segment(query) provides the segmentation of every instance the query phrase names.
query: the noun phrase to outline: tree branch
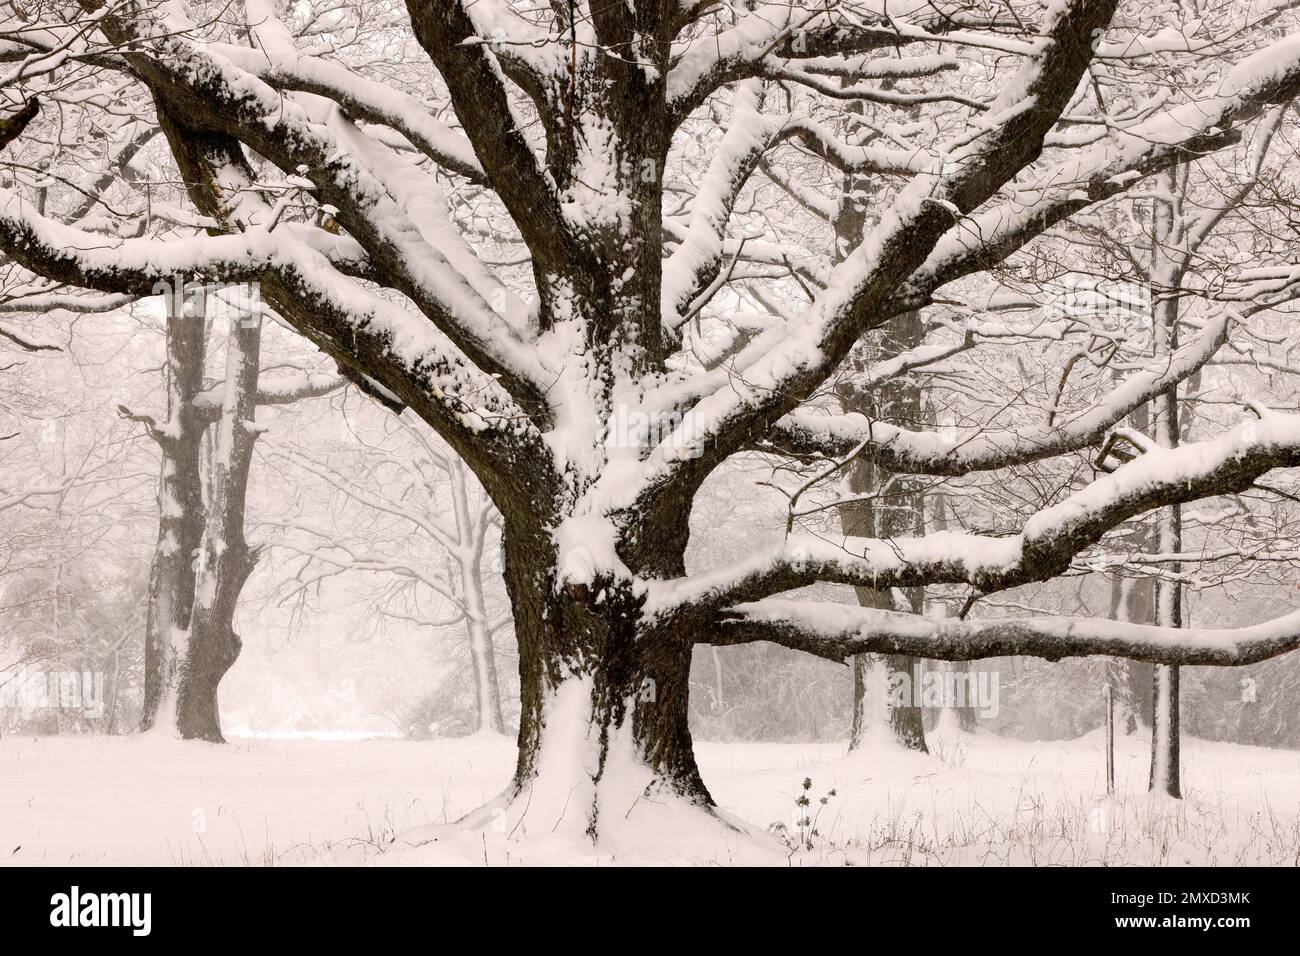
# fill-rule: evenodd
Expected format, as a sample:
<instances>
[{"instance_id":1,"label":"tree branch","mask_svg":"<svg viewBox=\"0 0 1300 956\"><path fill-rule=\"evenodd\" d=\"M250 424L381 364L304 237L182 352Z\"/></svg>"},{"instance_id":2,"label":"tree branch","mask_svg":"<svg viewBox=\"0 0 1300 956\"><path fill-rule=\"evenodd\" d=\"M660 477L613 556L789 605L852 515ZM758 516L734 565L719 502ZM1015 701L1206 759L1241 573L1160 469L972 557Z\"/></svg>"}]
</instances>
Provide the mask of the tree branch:
<instances>
[{"instance_id":1,"label":"tree branch","mask_svg":"<svg viewBox=\"0 0 1300 956\"><path fill-rule=\"evenodd\" d=\"M735 607L722 613L712 628L699 634L700 642L720 645L768 641L838 661L860 653L904 654L932 659L958 661L1019 655L1039 657L1054 661L1069 657L1104 655L1171 665L1242 666L1270 659L1300 647L1300 610L1265 623L1233 629L1178 628L1078 617L950 620L844 605L770 599Z\"/></svg>"}]
</instances>

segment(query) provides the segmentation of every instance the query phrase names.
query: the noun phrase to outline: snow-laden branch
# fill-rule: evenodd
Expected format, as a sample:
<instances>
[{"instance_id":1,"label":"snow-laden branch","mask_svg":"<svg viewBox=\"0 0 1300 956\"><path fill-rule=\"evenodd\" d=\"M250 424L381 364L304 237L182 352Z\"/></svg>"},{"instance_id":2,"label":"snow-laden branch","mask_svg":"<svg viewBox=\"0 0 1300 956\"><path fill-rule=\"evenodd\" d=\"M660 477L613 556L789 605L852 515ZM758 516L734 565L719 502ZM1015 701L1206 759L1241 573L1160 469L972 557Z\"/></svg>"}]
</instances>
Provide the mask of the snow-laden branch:
<instances>
[{"instance_id":1,"label":"snow-laden branch","mask_svg":"<svg viewBox=\"0 0 1300 956\"><path fill-rule=\"evenodd\" d=\"M522 454L545 460L538 428L496 381L463 357L432 328L385 299L371 294L343 275L326 271L324 289L336 291L342 298L323 302L301 295L293 283L271 282L261 289L285 320L338 362L339 370L365 392L412 408L464 458L488 477L487 483L495 494L516 495L538 484L538 476L523 477L511 465ZM255 185L254 173L239 143L232 135L201 133L188 127L169 109L161 106L158 113L195 205L233 230L246 230L274 217ZM369 319L369 311L391 309L413 323L401 330ZM427 338L434 349L422 355L417 347Z\"/></svg>"},{"instance_id":2,"label":"snow-laden branch","mask_svg":"<svg viewBox=\"0 0 1300 956\"><path fill-rule=\"evenodd\" d=\"M1242 666L1266 660L1300 647L1300 610L1261 624L1229 629L1164 627L1092 618L1072 617L948 620L847 605L769 599L740 605L723 613L713 628L700 634L701 642L723 645L768 641L838 661L859 653L901 654L955 661L1021 655L1056 660L1068 657L1106 655L1172 665Z\"/></svg>"},{"instance_id":3,"label":"snow-laden branch","mask_svg":"<svg viewBox=\"0 0 1300 956\"><path fill-rule=\"evenodd\" d=\"M81 293L31 292L16 295L0 301L0 313L17 313L40 314L55 311L64 311L80 314L101 314L115 311L135 301L139 297L128 294L104 295Z\"/></svg>"},{"instance_id":4,"label":"snow-laden branch","mask_svg":"<svg viewBox=\"0 0 1300 956\"><path fill-rule=\"evenodd\" d=\"M786 60L814 59L896 48L923 40L932 42L937 38L918 24L910 30L902 28L906 20L889 17L885 6L878 12L867 12L853 23L837 15L831 8L810 10L793 5L782 8L760 7L743 14L734 25L718 33L705 33L690 41L674 63L667 78L667 98L670 111L681 120L696 108L714 91L728 83L780 70ZM933 8L916 12L922 17L935 14Z\"/></svg>"},{"instance_id":5,"label":"snow-laden branch","mask_svg":"<svg viewBox=\"0 0 1300 956\"><path fill-rule=\"evenodd\" d=\"M528 142L512 110L503 72L529 93L542 113L548 111L547 88L554 86L555 47L503 3L465 3L460 0L406 0L414 34L444 79L457 113L494 190L499 194L535 257L542 250L558 251L557 244L566 233L557 196L551 186L553 180ZM540 41L535 45L486 42L496 29L525 41Z\"/></svg>"},{"instance_id":6,"label":"snow-laden branch","mask_svg":"<svg viewBox=\"0 0 1300 956\"><path fill-rule=\"evenodd\" d=\"M689 481L754 440L828 379L864 333L886 321L892 313L888 306L899 285L924 262L930 251L956 220L977 208L1039 155L1043 140L1067 107L1091 59L1093 37L1109 23L1115 3L1072 0L1053 8L1036 44L1037 51L1008 81L977 126L945 144L931 171L915 176L883 213L878 225L833 272L831 282L801 321L746 370L741 388L730 381L697 403L687 416L693 439L707 446L705 455L684 460L679 453L683 438L675 433L660 444L647 460L647 485L661 485L680 475Z\"/></svg>"},{"instance_id":7,"label":"snow-laden branch","mask_svg":"<svg viewBox=\"0 0 1300 956\"><path fill-rule=\"evenodd\" d=\"M317 95L333 101L352 117L371 124L386 126L401 134L419 151L444 168L480 185L486 183L486 174L479 163L467 138L428 112L419 100L388 85L359 76L339 64L306 55L295 55L292 59L271 61L262 51L222 44L211 44L214 50L276 89Z\"/></svg>"},{"instance_id":8,"label":"snow-laden branch","mask_svg":"<svg viewBox=\"0 0 1300 956\"><path fill-rule=\"evenodd\" d=\"M36 98L32 98L19 110L11 115L0 117L0 149L2 149L19 136L39 112L39 102Z\"/></svg>"},{"instance_id":9,"label":"snow-laden branch","mask_svg":"<svg viewBox=\"0 0 1300 956\"><path fill-rule=\"evenodd\" d=\"M920 150L893 149L847 143L839 139L822 124L808 118L793 117L782 125L782 140L797 140L809 150L841 172L857 174L872 173L906 174L924 172L932 167L933 157Z\"/></svg>"},{"instance_id":10,"label":"snow-laden branch","mask_svg":"<svg viewBox=\"0 0 1300 956\"><path fill-rule=\"evenodd\" d=\"M269 379L259 377L257 393L255 401L256 406L273 405L288 405L310 398L322 397L340 389L346 384L346 379L340 376L300 371L285 375L279 375ZM215 386L196 393L193 399L193 406L210 421L215 421L221 410L225 386Z\"/></svg>"},{"instance_id":11,"label":"snow-laden branch","mask_svg":"<svg viewBox=\"0 0 1300 956\"><path fill-rule=\"evenodd\" d=\"M413 166L380 172L371 165L383 151L334 108L320 109L321 100L298 102L206 47L170 29L169 21L142 14L131 21L111 14L104 17L104 31L114 42L134 41L129 58L134 70L149 86L168 113L190 126L219 131L251 147L291 175L304 168L321 200L337 207L337 219L383 269L383 283L401 291L483 371L500 376L500 384L527 404L538 405L546 383L535 361L527 333L493 308L493 300L504 287L467 247L435 202L394 198L401 184L393 178L418 174Z\"/></svg>"},{"instance_id":12,"label":"snow-laden branch","mask_svg":"<svg viewBox=\"0 0 1300 956\"><path fill-rule=\"evenodd\" d=\"M731 118L692 201L689 221L675 248L663 265L661 308L666 329L678 329L694 303L717 278L729 252L738 258L747 248L747 244L726 241L725 234L736 202L756 169L760 168L772 147L795 140L843 173L919 173L928 167L930 160L923 152L848 144L837 139L825 126L804 115L764 115L761 111L763 95L762 80L749 80L739 85L733 97ZM787 249L754 248L748 252L759 260L790 268L791 255ZM793 183L782 186L800 198L803 193ZM818 211L828 219L834 210Z\"/></svg>"},{"instance_id":13,"label":"snow-laden branch","mask_svg":"<svg viewBox=\"0 0 1300 956\"><path fill-rule=\"evenodd\" d=\"M818 582L830 582L882 590L941 584L967 584L984 593L1050 579L1066 570L1073 558L1123 521L1162 506L1244 491L1271 469L1300 466L1300 416L1265 412L1262 418L1213 439L1172 448L1151 447L1137 458L1028 519L1019 534L1005 537L948 531L916 537L827 539L808 534L790 535L780 546L730 565L692 576L647 584L647 612L666 616L711 612Z\"/></svg>"},{"instance_id":14,"label":"snow-laden branch","mask_svg":"<svg viewBox=\"0 0 1300 956\"><path fill-rule=\"evenodd\" d=\"M856 86L843 86L829 82L819 76L802 69L784 66L777 68L766 67L763 74L771 79L796 83L830 99L849 100L899 107L918 106L925 104L948 103L962 106L980 113L988 108L985 102L951 91L928 93L906 93L888 89Z\"/></svg>"},{"instance_id":15,"label":"snow-laden branch","mask_svg":"<svg viewBox=\"0 0 1300 956\"><path fill-rule=\"evenodd\" d=\"M1107 432L1134 410L1200 370L1226 342L1232 313L1224 308L1207 319L1197 336L1170 356L1161 357L1139 372L1129 375L1096 404L1076 414L1021 427L976 432L967 436L931 431L917 431L855 413L824 415L802 410L785 416L756 447L784 454L838 458L857 448L858 455L893 472L953 476L1019 465L1098 445Z\"/></svg>"},{"instance_id":16,"label":"snow-laden branch","mask_svg":"<svg viewBox=\"0 0 1300 956\"><path fill-rule=\"evenodd\" d=\"M795 139L842 172L921 172L930 160L921 152L846 144L838 140L823 125L804 115L764 115L761 111L763 96L762 80L748 80L738 86L733 97L731 117L692 202L689 222L676 247L663 266L661 307L666 328L678 329L694 303L717 278L729 251L738 258L746 247L726 240L725 235L732 211L743 189L772 147ZM750 250L759 260L788 267L791 258L788 249L760 250Z\"/></svg>"},{"instance_id":17,"label":"snow-laden branch","mask_svg":"<svg viewBox=\"0 0 1300 956\"><path fill-rule=\"evenodd\" d=\"M102 200L103 195L112 185L123 177L129 165L140 152L159 132L157 126L139 122L129 134L121 139L111 160L99 174L79 187L80 200L59 218L66 222L74 222L87 217Z\"/></svg>"},{"instance_id":18,"label":"snow-laden branch","mask_svg":"<svg viewBox=\"0 0 1300 956\"><path fill-rule=\"evenodd\" d=\"M0 191L0 248L29 270L66 284L121 294L141 296L173 292L177 277L223 283L258 282L269 296L297 304L298 317L310 316L311 328L303 331L349 347L409 370L408 386L418 379L424 392L417 397L421 404L442 404L466 428L477 433L511 420L515 431L526 420L517 406L502 394L495 381L465 360L437 330L420 316L366 290L334 269L325 257L284 233L253 229L238 235L199 237L165 243L147 239L107 240L38 216L9 191Z\"/></svg>"},{"instance_id":19,"label":"snow-laden branch","mask_svg":"<svg viewBox=\"0 0 1300 956\"><path fill-rule=\"evenodd\" d=\"M829 285L806 316L785 335L765 335L765 356L752 349L738 375L698 401L682 419L694 443L707 449L700 458L684 460L673 452L683 444L682 435L672 433L647 460L647 482L658 483L673 475L695 476L735 450L778 435L789 439L788 418L774 431L773 424L828 378L859 335L891 315L926 304L937 285L995 263L1078 208L1132 186L1146 170L1174 163L1194 149L1219 148L1235 140L1231 127L1259 115L1268 105L1288 101L1300 91L1300 38L1282 40L1231 69L1204 94L1192 94L1187 103L1112 135L1106 142L1040 172L1025 174L1047 132L1063 113L1089 56L1089 40L1106 22L1099 9L1062 6L1037 50L966 138L941 150L937 171L916 176L882 218L881 224L836 271ZM1023 443L1009 435L994 440L1009 447L1007 456L988 446L969 456L942 446L881 433L859 429L845 437L851 446L870 436L869 449L896 443L898 469L952 474L974 462L1012 462L1032 445L1044 448L1030 459L1068 448L1048 435L1032 435ZM1139 379L1132 388L1135 406L1151 394ZM1097 422L1083 430L1093 435L1111 425ZM894 453L884 452L880 461L888 466Z\"/></svg>"},{"instance_id":20,"label":"snow-laden branch","mask_svg":"<svg viewBox=\"0 0 1300 956\"><path fill-rule=\"evenodd\" d=\"M1124 128L1112 128L1110 136L1048 168L1018 178L984 208L963 219L933 250L896 296L898 309L922 306L936 288L1006 258L1031 239L1079 211L1129 189L1136 182L1153 173L1238 141L1240 126L1258 117L1268 106L1287 102L1300 94L1300 36L1279 40L1233 67L1205 95ZM1215 210L1207 210L1195 231L1198 244L1216 223Z\"/></svg>"},{"instance_id":21,"label":"snow-laden branch","mask_svg":"<svg viewBox=\"0 0 1300 956\"><path fill-rule=\"evenodd\" d=\"M0 326L0 338L8 341L26 352L61 351L60 347L49 343L36 342L17 332Z\"/></svg>"},{"instance_id":22,"label":"snow-laden branch","mask_svg":"<svg viewBox=\"0 0 1300 956\"><path fill-rule=\"evenodd\" d=\"M742 189L779 130L779 121L761 116L762 86L760 81L749 81L735 91L730 122L717 148L692 203L690 218L684 236L663 265L662 292L663 321L667 328L676 328L681 322L681 315L718 273L723 259L723 239L733 207Z\"/></svg>"},{"instance_id":23,"label":"snow-laden branch","mask_svg":"<svg viewBox=\"0 0 1300 956\"><path fill-rule=\"evenodd\" d=\"M277 89L314 94L330 99L355 118L394 129L434 162L479 184L487 178L467 138L432 115L420 100L390 85L364 78L340 63L300 52L290 31L277 16L271 0L246 0L246 17L257 48L212 43L212 49Z\"/></svg>"},{"instance_id":24,"label":"snow-laden branch","mask_svg":"<svg viewBox=\"0 0 1300 956\"><path fill-rule=\"evenodd\" d=\"M179 273L192 278L236 283L257 280L270 270L291 264L291 256L285 252L282 237L262 233L194 238L185 241L161 243L149 238L112 239L62 224L37 213L15 191L0 188L0 249L29 271L57 282L120 297L157 294L154 285Z\"/></svg>"}]
</instances>

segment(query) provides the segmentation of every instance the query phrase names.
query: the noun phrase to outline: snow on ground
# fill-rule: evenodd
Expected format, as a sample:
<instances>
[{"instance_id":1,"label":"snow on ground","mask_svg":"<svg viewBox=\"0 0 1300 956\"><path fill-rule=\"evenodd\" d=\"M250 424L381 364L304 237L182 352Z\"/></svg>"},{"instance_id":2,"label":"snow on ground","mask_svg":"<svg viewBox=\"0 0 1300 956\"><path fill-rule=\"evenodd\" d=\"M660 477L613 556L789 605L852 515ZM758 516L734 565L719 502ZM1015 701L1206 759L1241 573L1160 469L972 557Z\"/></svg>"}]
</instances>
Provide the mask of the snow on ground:
<instances>
[{"instance_id":1,"label":"snow on ground","mask_svg":"<svg viewBox=\"0 0 1300 956\"><path fill-rule=\"evenodd\" d=\"M816 821L811 850L768 854L777 862L885 865L1004 864L1293 864L1300 860L1300 752L1184 740L1184 802L1146 796L1147 742L1141 735L1118 741L1116 799L1105 801L1100 734L1072 741L1027 743L981 734L931 738L935 753L928 757L891 750L844 758L842 744L696 743L703 774L719 804L757 830L784 823L789 843L798 835L794 803L807 777ZM402 854L374 852L407 828L453 820L499 794L513 769L514 742L501 737L422 742L395 740L244 740L222 746L143 738L23 738L0 739L0 859L10 864L260 865L344 861L360 857L400 863ZM573 859L524 855L524 862L585 862ZM407 862L443 862L421 848ZM719 855L691 861L724 864L737 861Z\"/></svg>"}]
</instances>

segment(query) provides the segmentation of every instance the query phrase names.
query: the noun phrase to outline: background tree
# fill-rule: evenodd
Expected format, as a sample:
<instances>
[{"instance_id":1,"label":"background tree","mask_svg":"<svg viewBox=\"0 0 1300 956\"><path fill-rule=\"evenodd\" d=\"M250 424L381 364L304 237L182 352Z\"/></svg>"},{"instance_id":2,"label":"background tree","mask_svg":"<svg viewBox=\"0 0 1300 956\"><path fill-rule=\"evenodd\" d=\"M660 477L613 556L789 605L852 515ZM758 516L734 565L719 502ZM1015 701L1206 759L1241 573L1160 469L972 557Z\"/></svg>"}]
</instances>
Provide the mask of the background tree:
<instances>
[{"instance_id":1,"label":"background tree","mask_svg":"<svg viewBox=\"0 0 1300 956\"><path fill-rule=\"evenodd\" d=\"M240 644L233 622L237 601L258 554L244 539L244 517L253 446L259 431L254 418L259 405L281 405L330 393L343 385L343 379L277 363L277 376L262 382L260 364L262 329L260 305L246 288L223 295L215 289L188 288L178 279L164 286L166 357L164 369L166 404L163 414L150 415L119 407L125 418L142 423L159 450L158 534L151 566L145 644L145 704L142 726L145 731L157 726L185 738L222 742L217 697L219 682L237 658ZM208 386L206 359L209 339L224 333L227 342L224 376L219 386Z\"/></svg>"},{"instance_id":2,"label":"background tree","mask_svg":"<svg viewBox=\"0 0 1300 956\"><path fill-rule=\"evenodd\" d=\"M407 620L435 630L458 625L463 628L470 669L474 731L499 734L505 731L495 640L509 627L510 616L499 587L500 555L497 512L456 456L405 415L383 421L376 436L358 434L348 454L319 455L310 449L284 448L273 456L295 480L316 479L328 487L335 502L328 523L315 516L315 504L305 504L300 515L264 522L282 533L275 544L302 559L283 589L283 601L293 601L340 572L361 571L389 577L395 582L373 601L377 613Z\"/></svg>"}]
</instances>

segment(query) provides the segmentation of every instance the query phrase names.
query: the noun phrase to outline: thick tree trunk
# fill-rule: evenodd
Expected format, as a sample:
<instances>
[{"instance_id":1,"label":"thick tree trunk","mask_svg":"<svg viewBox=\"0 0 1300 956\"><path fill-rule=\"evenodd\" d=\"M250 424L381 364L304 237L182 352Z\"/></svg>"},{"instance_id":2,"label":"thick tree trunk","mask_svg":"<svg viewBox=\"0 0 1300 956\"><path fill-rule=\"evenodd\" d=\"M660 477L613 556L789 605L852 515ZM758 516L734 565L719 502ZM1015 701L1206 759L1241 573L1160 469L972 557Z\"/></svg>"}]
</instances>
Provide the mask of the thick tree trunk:
<instances>
[{"instance_id":1,"label":"thick tree trunk","mask_svg":"<svg viewBox=\"0 0 1300 956\"><path fill-rule=\"evenodd\" d=\"M713 826L720 821L696 763L688 721L688 693L692 645L689 634L647 634L639 620L639 600L625 589L608 583L554 587L558 578L548 533L508 526L505 541L507 587L513 607L519 655L521 706L517 766L512 782L502 798L461 822L470 825L486 823L503 813L505 832L515 837L562 834L617 843L626 828L644 837L685 809L706 815Z\"/></svg>"},{"instance_id":2,"label":"thick tree trunk","mask_svg":"<svg viewBox=\"0 0 1300 956\"><path fill-rule=\"evenodd\" d=\"M928 752L924 731L919 664L919 658L903 655L855 655L853 659L853 708L849 745L850 752L870 745L886 743L897 744L911 750ZM859 604L864 607L877 607L859 596Z\"/></svg>"},{"instance_id":3,"label":"thick tree trunk","mask_svg":"<svg viewBox=\"0 0 1300 956\"><path fill-rule=\"evenodd\" d=\"M151 729L178 680L177 648L185 643L194 600L194 569L203 533L204 514L201 475L201 446L206 422L195 406L194 398L203 388L205 332L203 315L186 315L180 289L167 296L166 357L167 420L161 425L150 425L150 434L159 446L161 457L158 494L159 532L150 571L146 624L142 731Z\"/></svg>"},{"instance_id":4,"label":"thick tree trunk","mask_svg":"<svg viewBox=\"0 0 1300 956\"><path fill-rule=\"evenodd\" d=\"M953 675L951 681L946 687L951 687L953 696L946 698L936 727L952 728L964 733L974 733L977 728L977 708L980 702L976 695L976 685L972 680L979 676L973 673L969 661L955 661L937 665L944 667ZM996 699L989 702L996 705Z\"/></svg>"},{"instance_id":5,"label":"thick tree trunk","mask_svg":"<svg viewBox=\"0 0 1300 956\"><path fill-rule=\"evenodd\" d=\"M231 332L227 357L226 384L221 413L213 438L214 451L201 556L195 580L195 595L188 640L179 671L172 720L181 738L223 742L218 707L218 685L238 656L242 643L232 624L239 596L256 562L256 551L248 546L244 536L245 501L253 449L258 433L255 423L260 348L261 318L254 316L240 320Z\"/></svg>"}]
</instances>

